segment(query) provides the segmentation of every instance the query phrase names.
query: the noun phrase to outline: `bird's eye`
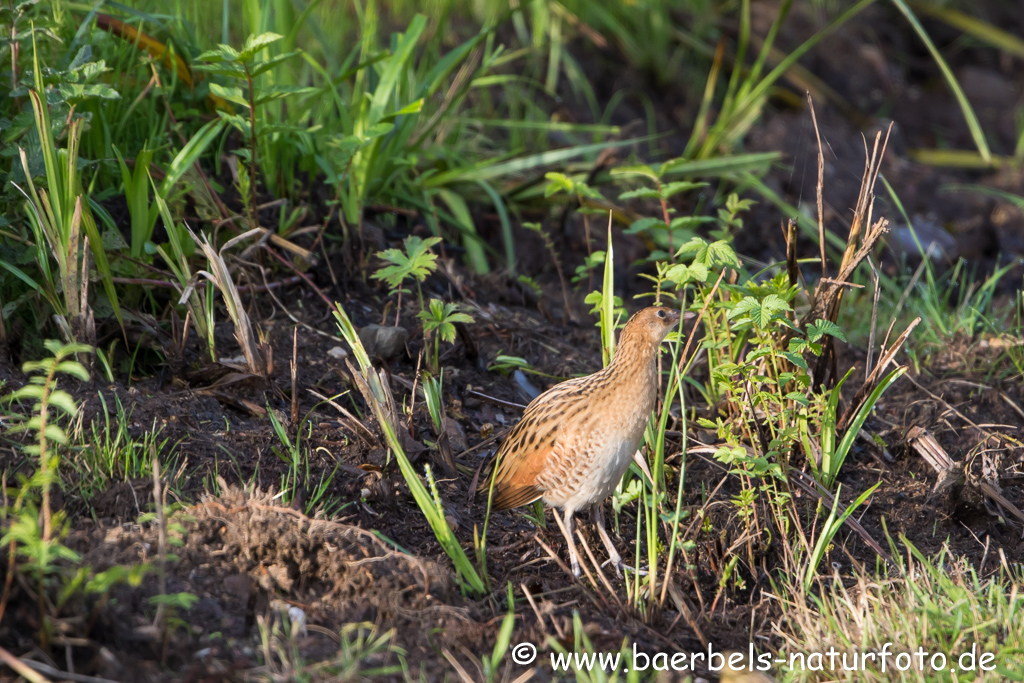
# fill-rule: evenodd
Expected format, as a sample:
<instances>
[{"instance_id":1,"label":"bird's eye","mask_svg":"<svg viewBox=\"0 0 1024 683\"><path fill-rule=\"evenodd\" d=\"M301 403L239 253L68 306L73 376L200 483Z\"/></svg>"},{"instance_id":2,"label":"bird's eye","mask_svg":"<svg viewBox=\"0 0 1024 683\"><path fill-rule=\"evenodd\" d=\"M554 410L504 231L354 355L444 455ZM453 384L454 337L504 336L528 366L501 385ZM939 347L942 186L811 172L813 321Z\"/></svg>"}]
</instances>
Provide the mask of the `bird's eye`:
<instances>
[{"instance_id":1,"label":"bird's eye","mask_svg":"<svg viewBox=\"0 0 1024 683\"><path fill-rule=\"evenodd\" d=\"M665 317L665 312L662 310L658 310L656 314L657 316L658 317L664 319Z\"/></svg>"}]
</instances>

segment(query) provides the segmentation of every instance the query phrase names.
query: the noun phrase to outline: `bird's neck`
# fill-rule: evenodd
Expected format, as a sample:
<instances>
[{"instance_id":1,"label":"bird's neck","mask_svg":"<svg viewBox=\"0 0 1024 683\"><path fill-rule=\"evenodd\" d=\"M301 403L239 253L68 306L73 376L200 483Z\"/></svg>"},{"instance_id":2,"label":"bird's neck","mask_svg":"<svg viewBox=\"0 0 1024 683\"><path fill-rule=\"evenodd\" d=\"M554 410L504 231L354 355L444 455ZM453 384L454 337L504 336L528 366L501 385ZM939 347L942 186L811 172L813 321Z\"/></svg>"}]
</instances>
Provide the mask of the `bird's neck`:
<instances>
[{"instance_id":1,"label":"bird's neck","mask_svg":"<svg viewBox=\"0 0 1024 683\"><path fill-rule=\"evenodd\" d=\"M651 344L650 341L635 334L630 334L628 329L623 332L617 349L609 366L609 372L626 377L633 376L640 381L650 381L648 375L654 371L654 362L657 356L658 345Z\"/></svg>"}]
</instances>

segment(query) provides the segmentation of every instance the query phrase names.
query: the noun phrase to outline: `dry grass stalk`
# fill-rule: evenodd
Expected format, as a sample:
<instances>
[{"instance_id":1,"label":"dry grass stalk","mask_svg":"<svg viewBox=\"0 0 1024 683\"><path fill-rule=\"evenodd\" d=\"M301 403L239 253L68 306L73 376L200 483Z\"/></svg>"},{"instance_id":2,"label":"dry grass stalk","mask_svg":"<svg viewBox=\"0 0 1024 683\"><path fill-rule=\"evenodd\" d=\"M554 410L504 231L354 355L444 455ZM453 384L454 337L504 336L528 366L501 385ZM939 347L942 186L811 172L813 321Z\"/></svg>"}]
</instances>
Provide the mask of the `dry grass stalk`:
<instances>
[{"instance_id":1,"label":"dry grass stalk","mask_svg":"<svg viewBox=\"0 0 1024 683\"><path fill-rule=\"evenodd\" d=\"M835 323L838 315L843 289L848 286L857 267L868 257L887 228L888 223L883 217L872 223L875 185L891 130L891 125L883 140L881 130L876 134L873 148L869 155L865 144L866 161L862 181L846 246L837 276L833 279L827 278L824 251L822 253L823 276L816 290L809 309L800 322L801 329L822 318ZM836 379L836 362L833 339L829 336L822 340L823 351L816 361L813 372L813 386L823 386ZM819 174L817 187L819 240L824 249L823 184L823 153L812 106L812 113L819 146ZM861 234L865 232L865 225L869 227L861 241Z\"/></svg>"},{"instance_id":2,"label":"dry grass stalk","mask_svg":"<svg viewBox=\"0 0 1024 683\"><path fill-rule=\"evenodd\" d=\"M241 241L259 233L259 230L250 230L228 241L219 251L214 248L206 235L199 237L189 230L193 239L202 250L209 264L210 271L198 271L197 276L203 276L210 280L220 291L229 315L234 325L234 335L241 348L248 372L257 376L266 377L269 373L260 354L249 319L242 302L223 255L224 251Z\"/></svg>"},{"instance_id":3,"label":"dry grass stalk","mask_svg":"<svg viewBox=\"0 0 1024 683\"><path fill-rule=\"evenodd\" d=\"M905 330L889 349L882 354L878 363L868 375L850 403L837 425L837 429L844 430L851 420L857 413L864 402L877 385L883 378L883 374L888 365L893 362L896 354L902 347L911 333L922 320L918 317L908 325Z\"/></svg>"}]
</instances>

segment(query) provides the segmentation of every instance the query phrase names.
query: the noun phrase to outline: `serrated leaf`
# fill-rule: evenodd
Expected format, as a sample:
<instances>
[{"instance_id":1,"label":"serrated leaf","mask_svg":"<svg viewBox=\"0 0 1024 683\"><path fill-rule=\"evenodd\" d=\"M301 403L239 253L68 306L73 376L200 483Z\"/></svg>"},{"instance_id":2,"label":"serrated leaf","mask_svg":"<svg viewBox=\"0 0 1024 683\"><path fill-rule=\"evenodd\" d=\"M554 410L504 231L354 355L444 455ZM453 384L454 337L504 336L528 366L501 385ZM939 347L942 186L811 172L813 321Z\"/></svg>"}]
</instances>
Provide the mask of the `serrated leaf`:
<instances>
[{"instance_id":1,"label":"serrated leaf","mask_svg":"<svg viewBox=\"0 0 1024 683\"><path fill-rule=\"evenodd\" d=\"M692 280L702 283L707 282L710 272L708 268L704 264L698 263L693 263L688 268L689 273Z\"/></svg>"},{"instance_id":2,"label":"serrated leaf","mask_svg":"<svg viewBox=\"0 0 1024 683\"><path fill-rule=\"evenodd\" d=\"M659 199L660 196L657 190L653 188L639 188L641 189L632 190L621 193L618 198L621 201L641 198L642 199Z\"/></svg>"},{"instance_id":3,"label":"serrated leaf","mask_svg":"<svg viewBox=\"0 0 1024 683\"><path fill-rule=\"evenodd\" d=\"M267 32L257 35L250 35L243 46L236 59L241 62L248 62L259 52L269 45L283 38L283 36L279 34L271 32Z\"/></svg>"},{"instance_id":4,"label":"serrated leaf","mask_svg":"<svg viewBox=\"0 0 1024 683\"><path fill-rule=\"evenodd\" d=\"M802 355L798 353L790 351L784 351L780 354L787 359L793 365L807 371L808 367Z\"/></svg>"},{"instance_id":5,"label":"serrated leaf","mask_svg":"<svg viewBox=\"0 0 1024 683\"><path fill-rule=\"evenodd\" d=\"M565 173L553 172L545 173L545 177L549 182L545 189L545 197L549 197L559 192L573 193L573 182Z\"/></svg>"},{"instance_id":6,"label":"serrated leaf","mask_svg":"<svg viewBox=\"0 0 1024 683\"><path fill-rule=\"evenodd\" d=\"M694 254L698 254L707 246L707 242L703 239L699 237L694 237L687 242L680 246L676 253L676 258Z\"/></svg>"},{"instance_id":7,"label":"serrated leaf","mask_svg":"<svg viewBox=\"0 0 1024 683\"><path fill-rule=\"evenodd\" d=\"M74 415L77 411L77 406L72 396L67 392L63 390L54 390L49 397L49 404L61 410L67 415Z\"/></svg>"},{"instance_id":8,"label":"serrated leaf","mask_svg":"<svg viewBox=\"0 0 1024 683\"><path fill-rule=\"evenodd\" d=\"M707 261L708 265L725 265L737 268L741 265L737 256L731 245L726 240L719 240L708 245L707 250Z\"/></svg>"},{"instance_id":9,"label":"serrated leaf","mask_svg":"<svg viewBox=\"0 0 1024 683\"><path fill-rule=\"evenodd\" d=\"M845 343L847 340L841 328L836 323L824 319L820 319L815 322L808 325L807 330L807 337L809 341L814 342L818 341L822 336L827 335L831 336Z\"/></svg>"},{"instance_id":10,"label":"serrated leaf","mask_svg":"<svg viewBox=\"0 0 1024 683\"><path fill-rule=\"evenodd\" d=\"M681 192L708 186L707 182L673 181L662 186L662 196L667 199Z\"/></svg>"},{"instance_id":11,"label":"serrated leaf","mask_svg":"<svg viewBox=\"0 0 1024 683\"><path fill-rule=\"evenodd\" d=\"M658 180L660 176L651 166L645 165L632 165L619 167L611 170L610 175L613 177L637 177L637 176L649 178L653 180Z\"/></svg>"},{"instance_id":12,"label":"serrated leaf","mask_svg":"<svg viewBox=\"0 0 1024 683\"><path fill-rule=\"evenodd\" d=\"M272 57L253 66L251 70L251 74L254 78L272 69L291 58L301 53L301 50L295 50Z\"/></svg>"},{"instance_id":13,"label":"serrated leaf","mask_svg":"<svg viewBox=\"0 0 1024 683\"><path fill-rule=\"evenodd\" d=\"M259 106L269 102L280 100L293 96L298 96L318 92L319 89L314 87L292 86L274 86L271 88L265 88L258 91L255 100L255 104Z\"/></svg>"},{"instance_id":14,"label":"serrated leaf","mask_svg":"<svg viewBox=\"0 0 1024 683\"><path fill-rule=\"evenodd\" d=\"M202 64L193 64L192 69L196 71L200 71L232 79L244 79L245 75L243 67L233 62L218 61Z\"/></svg>"},{"instance_id":15,"label":"serrated leaf","mask_svg":"<svg viewBox=\"0 0 1024 683\"><path fill-rule=\"evenodd\" d=\"M216 83L209 83L210 92L214 95L247 108L249 107L249 103L240 87L226 87Z\"/></svg>"},{"instance_id":16,"label":"serrated leaf","mask_svg":"<svg viewBox=\"0 0 1024 683\"><path fill-rule=\"evenodd\" d=\"M700 225L705 223L714 222L715 218L707 216L680 216L671 220L670 225L671 229L688 229L695 228Z\"/></svg>"},{"instance_id":17,"label":"serrated leaf","mask_svg":"<svg viewBox=\"0 0 1024 683\"><path fill-rule=\"evenodd\" d=\"M639 234L651 229L659 227L664 228L666 224L660 219L652 217L644 217L633 222L625 232L627 234Z\"/></svg>"},{"instance_id":18,"label":"serrated leaf","mask_svg":"<svg viewBox=\"0 0 1024 683\"><path fill-rule=\"evenodd\" d=\"M784 398L794 401L799 404L805 407L809 407L810 404L807 398L803 393L794 391L786 394Z\"/></svg>"},{"instance_id":19,"label":"serrated leaf","mask_svg":"<svg viewBox=\"0 0 1024 683\"><path fill-rule=\"evenodd\" d=\"M430 252L431 248L442 241L440 237L431 237L422 239L414 235L407 238L404 243L405 252L393 248L377 253L378 257L392 264L377 270L371 277L383 280L393 289L399 288L403 280L411 277L421 282L435 270L437 256Z\"/></svg>"}]
</instances>

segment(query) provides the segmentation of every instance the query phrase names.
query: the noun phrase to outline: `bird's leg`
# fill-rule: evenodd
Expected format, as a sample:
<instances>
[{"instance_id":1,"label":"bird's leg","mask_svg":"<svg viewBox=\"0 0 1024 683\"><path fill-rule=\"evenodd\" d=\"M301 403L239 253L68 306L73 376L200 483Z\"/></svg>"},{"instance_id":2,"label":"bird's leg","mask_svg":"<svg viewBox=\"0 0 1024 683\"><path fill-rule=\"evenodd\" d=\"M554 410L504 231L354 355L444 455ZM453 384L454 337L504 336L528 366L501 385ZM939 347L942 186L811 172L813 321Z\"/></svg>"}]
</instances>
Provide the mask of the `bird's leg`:
<instances>
[{"instance_id":1,"label":"bird's leg","mask_svg":"<svg viewBox=\"0 0 1024 683\"><path fill-rule=\"evenodd\" d=\"M554 512L554 518L567 542L572 571L576 578L581 577L581 571L575 544L572 536L573 530L573 511L567 508L564 512L564 521L559 517L557 509Z\"/></svg>"},{"instance_id":2,"label":"bird's leg","mask_svg":"<svg viewBox=\"0 0 1024 683\"><path fill-rule=\"evenodd\" d=\"M614 545L606 529L603 511L603 506L600 502L591 506L591 516L600 537L608 553L609 557L608 563L612 564L615 568L617 576L622 576L622 568L623 564L622 559Z\"/></svg>"}]
</instances>

